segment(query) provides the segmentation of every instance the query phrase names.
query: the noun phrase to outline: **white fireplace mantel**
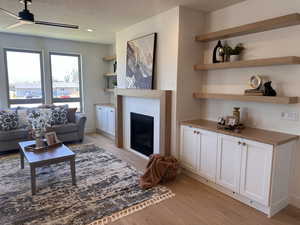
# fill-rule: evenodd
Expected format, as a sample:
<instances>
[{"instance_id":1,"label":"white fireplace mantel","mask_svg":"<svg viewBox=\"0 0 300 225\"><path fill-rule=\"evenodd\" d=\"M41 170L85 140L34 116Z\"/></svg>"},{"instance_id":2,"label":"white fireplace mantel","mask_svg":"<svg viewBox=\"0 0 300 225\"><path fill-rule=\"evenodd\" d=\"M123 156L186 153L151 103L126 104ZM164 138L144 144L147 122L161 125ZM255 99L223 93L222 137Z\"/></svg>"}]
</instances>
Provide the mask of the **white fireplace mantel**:
<instances>
[{"instance_id":1,"label":"white fireplace mantel","mask_svg":"<svg viewBox=\"0 0 300 225\"><path fill-rule=\"evenodd\" d=\"M116 145L120 148L124 148L124 131L123 127L124 125L123 119L124 121L124 115L123 97L131 97L149 99L154 99L159 100L159 116L160 120L159 127L159 153L162 155L170 155L170 147L171 125L171 96L172 92L169 90L158 90L136 89L123 89L119 88L115 90L116 104Z\"/></svg>"}]
</instances>

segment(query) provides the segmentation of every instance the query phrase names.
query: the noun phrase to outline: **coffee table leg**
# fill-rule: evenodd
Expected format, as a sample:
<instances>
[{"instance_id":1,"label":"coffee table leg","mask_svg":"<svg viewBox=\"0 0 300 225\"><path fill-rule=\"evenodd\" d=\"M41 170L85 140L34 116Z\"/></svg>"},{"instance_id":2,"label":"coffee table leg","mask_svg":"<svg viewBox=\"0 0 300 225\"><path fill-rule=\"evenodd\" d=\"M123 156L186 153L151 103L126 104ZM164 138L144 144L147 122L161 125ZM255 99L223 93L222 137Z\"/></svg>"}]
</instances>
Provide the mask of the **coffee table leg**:
<instances>
[{"instance_id":1,"label":"coffee table leg","mask_svg":"<svg viewBox=\"0 0 300 225\"><path fill-rule=\"evenodd\" d=\"M30 166L31 172L31 183L32 195L35 195L36 193L36 168L34 166Z\"/></svg>"},{"instance_id":2,"label":"coffee table leg","mask_svg":"<svg viewBox=\"0 0 300 225\"><path fill-rule=\"evenodd\" d=\"M76 185L76 175L75 162L75 158L74 158L70 160L70 164L72 179L72 184L75 185Z\"/></svg>"},{"instance_id":3,"label":"coffee table leg","mask_svg":"<svg viewBox=\"0 0 300 225\"><path fill-rule=\"evenodd\" d=\"M20 150L20 159L21 165L21 169L24 169L24 156L22 152Z\"/></svg>"}]
</instances>

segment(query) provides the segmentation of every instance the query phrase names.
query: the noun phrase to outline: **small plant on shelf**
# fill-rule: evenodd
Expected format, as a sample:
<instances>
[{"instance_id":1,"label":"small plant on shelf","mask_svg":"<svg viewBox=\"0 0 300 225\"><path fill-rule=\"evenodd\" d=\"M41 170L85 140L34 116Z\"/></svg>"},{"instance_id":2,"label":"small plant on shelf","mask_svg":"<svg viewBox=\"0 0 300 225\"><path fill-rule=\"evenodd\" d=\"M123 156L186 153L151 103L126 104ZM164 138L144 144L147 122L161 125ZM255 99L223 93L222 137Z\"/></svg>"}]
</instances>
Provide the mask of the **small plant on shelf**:
<instances>
[{"instance_id":1,"label":"small plant on shelf","mask_svg":"<svg viewBox=\"0 0 300 225\"><path fill-rule=\"evenodd\" d=\"M224 49L225 57L225 61L227 62L232 61L236 61L240 59L240 57L239 57L244 50L245 49L242 43L240 43L236 45L235 48L233 48L227 44L225 44ZM232 57L233 56L235 57Z\"/></svg>"},{"instance_id":2,"label":"small plant on shelf","mask_svg":"<svg viewBox=\"0 0 300 225\"><path fill-rule=\"evenodd\" d=\"M117 85L117 80L113 80L112 83L113 87L116 87Z\"/></svg>"}]
</instances>

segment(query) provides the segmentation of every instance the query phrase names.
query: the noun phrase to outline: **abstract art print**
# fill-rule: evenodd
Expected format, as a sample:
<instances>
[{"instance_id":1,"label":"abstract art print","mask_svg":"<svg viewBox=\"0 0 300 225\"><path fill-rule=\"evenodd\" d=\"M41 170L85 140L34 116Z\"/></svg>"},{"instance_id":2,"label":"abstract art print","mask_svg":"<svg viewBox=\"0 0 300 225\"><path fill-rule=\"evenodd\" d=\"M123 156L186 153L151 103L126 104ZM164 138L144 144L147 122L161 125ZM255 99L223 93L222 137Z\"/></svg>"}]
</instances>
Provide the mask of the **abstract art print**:
<instances>
[{"instance_id":1,"label":"abstract art print","mask_svg":"<svg viewBox=\"0 0 300 225\"><path fill-rule=\"evenodd\" d=\"M153 79L155 59L156 42L157 34L153 32L153 34L148 35L138 38L134 40L128 41L127 46L127 55L126 76L126 88L149 89L153 89Z\"/></svg>"}]
</instances>

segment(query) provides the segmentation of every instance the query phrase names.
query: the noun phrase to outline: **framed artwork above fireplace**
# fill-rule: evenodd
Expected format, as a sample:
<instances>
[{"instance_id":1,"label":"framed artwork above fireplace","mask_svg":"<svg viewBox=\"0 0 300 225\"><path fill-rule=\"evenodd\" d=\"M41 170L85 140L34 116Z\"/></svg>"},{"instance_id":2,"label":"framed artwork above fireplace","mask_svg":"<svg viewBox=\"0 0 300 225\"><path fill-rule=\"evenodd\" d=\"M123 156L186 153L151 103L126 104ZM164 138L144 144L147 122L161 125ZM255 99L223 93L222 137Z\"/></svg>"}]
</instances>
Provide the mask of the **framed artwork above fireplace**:
<instances>
[{"instance_id":1,"label":"framed artwork above fireplace","mask_svg":"<svg viewBox=\"0 0 300 225\"><path fill-rule=\"evenodd\" d=\"M154 34L147 35L127 42L127 51L126 74L126 88L149 89L153 89L154 71L155 59L156 45L157 33L152 33Z\"/></svg>"}]
</instances>

